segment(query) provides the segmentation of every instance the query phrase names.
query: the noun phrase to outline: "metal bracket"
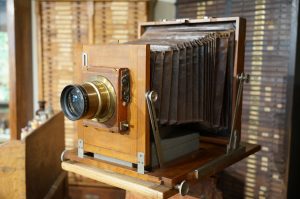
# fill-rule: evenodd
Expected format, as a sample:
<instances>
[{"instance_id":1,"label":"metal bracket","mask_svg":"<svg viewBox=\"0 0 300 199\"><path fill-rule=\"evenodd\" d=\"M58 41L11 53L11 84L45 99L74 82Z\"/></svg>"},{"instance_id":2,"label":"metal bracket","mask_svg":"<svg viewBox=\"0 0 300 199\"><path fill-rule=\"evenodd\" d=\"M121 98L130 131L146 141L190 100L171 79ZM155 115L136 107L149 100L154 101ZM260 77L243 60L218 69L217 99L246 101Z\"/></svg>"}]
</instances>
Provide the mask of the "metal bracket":
<instances>
[{"instance_id":1,"label":"metal bracket","mask_svg":"<svg viewBox=\"0 0 300 199\"><path fill-rule=\"evenodd\" d=\"M124 106L128 104L130 101L130 77L129 70L126 68L121 71L121 91L122 101Z\"/></svg>"},{"instance_id":2,"label":"metal bracket","mask_svg":"<svg viewBox=\"0 0 300 199\"><path fill-rule=\"evenodd\" d=\"M189 23L190 18L178 18L180 19L175 19L176 22Z\"/></svg>"},{"instance_id":3,"label":"metal bracket","mask_svg":"<svg viewBox=\"0 0 300 199\"><path fill-rule=\"evenodd\" d=\"M128 121L121 121L119 125L121 125L119 127L120 131L127 131L129 129L129 125Z\"/></svg>"},{"instance_id":4,"label":"metal bracket","mask_svg":"<svg viewBox=\"0 0 300 199\"><path fill-rule=\"evenodd\" d=\"M150 119L155 143L157 156L158 158L158 162L160 167L163 167L164 161L162 150L161 141L158 125L154 103L157 99L158 97L157 93L154 91L148 91L146 94L146 98L148 109Z\"/></svg>"},{"instance_id":5,"label":"metal bracket","mask_svg":"<svg viewBox=\"0 0 300 199\"><path fill-rule=\"evenodd\" d=\"M250 79L250 75L248 74L242 73L238 75L237 76L237 77L239 84L238 90L236 98L236 102L232 120L230 138L229 143L227 146L227 154L234 150L238 148L240 143L240 135L235 128L236 128L236 120L237 112L238 112L242 97L242 93L244 84L244 82L248 83Z\"/></svg>"},{"instance_id":6,"label":"metal bracket","mask_svg":"<svg viewBox=\"0 0 300 199\"><path fill-rule=\"evenodd\" d=\"M144 153L140 152L138 152L137 157L138 161L137 168L137 172L141 174L144 174L145 173L144 166L145 168L144 159L145 158Z\"/></svg>"},{"instance_id":7,"label":"metal bracket","mask_svg":"<svg viewBox=\"0 0 300 199\"><path fill-rule=\"evenodd\" d=\"M82 139L78 139L78 157L83 158L84 154L84 144Z\"/></svg>"}]
</instances>

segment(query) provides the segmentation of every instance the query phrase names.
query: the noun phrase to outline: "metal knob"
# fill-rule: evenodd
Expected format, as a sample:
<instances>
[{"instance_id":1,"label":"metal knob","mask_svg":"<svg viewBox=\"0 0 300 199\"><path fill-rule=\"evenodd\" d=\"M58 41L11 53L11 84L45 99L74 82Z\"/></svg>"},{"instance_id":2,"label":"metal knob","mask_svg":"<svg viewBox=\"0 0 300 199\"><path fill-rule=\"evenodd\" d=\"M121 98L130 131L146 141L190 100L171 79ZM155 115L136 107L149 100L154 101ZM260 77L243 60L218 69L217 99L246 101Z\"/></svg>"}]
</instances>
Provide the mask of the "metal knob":
<instances>
[{"instance_id":1,"label":"metal knob","mask_svg":"<svg viewBox=\"0 0 300 199\"><path fill-rule=\"evenodd\" d=\"M158 96L157 92L153 91L150 91L148 94L149 98L152 102L156 102L158 98Z\"/></svg>"},{"instance_id":2,"label":"metal knob","mask_svg":"<svg viewBox=\"0 0 300 199\"><path fill-rule=\"evenodd\" d=\"M249 74L241 73L242 74L238 75L238 79L242 81L246 81L244 82L249 83L250 79L250 75Z\"/></svg>"},{"instance_id":3,"label":"metal knob","mask_svg":"<svg viewBox=\"0 0 300 199\"><path fill-rule=\"evenodd\" d=\"M60 156L62 162L68 160L68 159L64 157L66 152L69 150L65 149L61 154L61 158Z\"/></svg>"},{"instance_id":4,"label":"metal knob","mask_svg":"<svg viewBox=\"0 0 300 199\"><path fill-rule=\"evenodd\" d=\"M175 186L175 189L179 190L179 192L181 196L185 196L189 191L189 185L185 180L183 181L179 184Z\"/></svg>"}]
</instances>

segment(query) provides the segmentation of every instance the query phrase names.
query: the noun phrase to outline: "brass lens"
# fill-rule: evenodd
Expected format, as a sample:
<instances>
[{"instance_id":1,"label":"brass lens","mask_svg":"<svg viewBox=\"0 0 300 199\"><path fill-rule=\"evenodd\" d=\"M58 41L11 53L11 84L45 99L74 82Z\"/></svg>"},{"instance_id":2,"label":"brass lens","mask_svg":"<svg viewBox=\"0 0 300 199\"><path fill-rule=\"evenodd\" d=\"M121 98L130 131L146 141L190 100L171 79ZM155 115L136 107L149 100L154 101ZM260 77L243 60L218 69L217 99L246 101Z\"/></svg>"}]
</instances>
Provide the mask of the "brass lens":
<instances>
[{"instance_id":1,"label":"brass lens","mask_svg":"<svg viewBox=\"0 0 300 199\"><path fill-rule=\"evenodd\" d=\"M71 120L76 120L85 118L88 119L96 118L100 122L104 122L111 118L114 113L116 104L116 95L114 89L112 85L105 77L100 76L95 80L90 82L86 82L81 85L70 85L66 87L62 92L61 99L61 105L62 109L66 116Z\"/></svg>"}]
</instances>

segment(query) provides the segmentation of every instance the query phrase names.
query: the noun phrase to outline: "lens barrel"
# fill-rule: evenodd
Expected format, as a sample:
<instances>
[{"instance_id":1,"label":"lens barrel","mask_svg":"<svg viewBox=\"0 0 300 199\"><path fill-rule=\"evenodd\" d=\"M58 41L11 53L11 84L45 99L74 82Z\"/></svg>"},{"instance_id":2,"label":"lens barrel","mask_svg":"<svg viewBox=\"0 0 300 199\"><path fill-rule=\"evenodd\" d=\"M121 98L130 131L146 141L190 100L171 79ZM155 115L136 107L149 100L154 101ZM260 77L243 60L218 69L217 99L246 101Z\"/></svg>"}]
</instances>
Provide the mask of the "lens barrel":
<instances>
[{"instance_id":1,"label":"lens barrel","mask_svg":"<svg viewBox=\"0 0 300 199\"><path fill-rule=\"evenodd\" d=\"M81 119L91 119L96 118L100 122L104 122L111 118L115 110L116 102L116 97L113 86L111 84L107 79L103 77L99 79L103 81L96 81L86 82L81 85L69 85L64 88L61 94L60 102L62 110L67 118L73 121Z\"/></svg>"}]
</instances>

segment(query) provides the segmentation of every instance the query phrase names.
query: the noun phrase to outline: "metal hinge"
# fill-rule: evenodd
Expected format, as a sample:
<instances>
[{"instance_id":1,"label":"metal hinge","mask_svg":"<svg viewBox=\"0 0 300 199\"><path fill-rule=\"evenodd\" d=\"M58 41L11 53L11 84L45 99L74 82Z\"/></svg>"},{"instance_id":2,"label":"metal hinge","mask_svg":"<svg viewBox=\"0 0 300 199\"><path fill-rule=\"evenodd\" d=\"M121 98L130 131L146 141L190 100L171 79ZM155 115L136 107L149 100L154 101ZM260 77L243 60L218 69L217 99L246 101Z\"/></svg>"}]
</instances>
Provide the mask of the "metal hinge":
<instances>
[{"instance_id":1,"label":"metal hinge","mask_svg":"<svg viewBox=\"0 0 300 199\"><path fill-rule=\"evenodd\" d=\"M82 139L78 139L78 157L83 158L84 154L84 143Z\"/></svg>"},{"instance_id":2,"label":"metal hinge","mask_svg":"<svg viewBox=\"0 0 300 199\"><path fill-rule=\"evenodd\" d=\"M144 166L145 168L144 159L145 158L144 153L140 152L138 152L137 157L138 162L137 167L137 172L141 174L144 174L145 173Z\"/></svg>"}]
</instances>

